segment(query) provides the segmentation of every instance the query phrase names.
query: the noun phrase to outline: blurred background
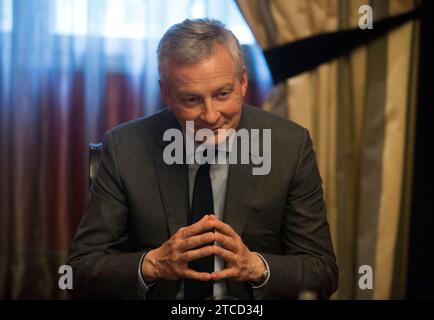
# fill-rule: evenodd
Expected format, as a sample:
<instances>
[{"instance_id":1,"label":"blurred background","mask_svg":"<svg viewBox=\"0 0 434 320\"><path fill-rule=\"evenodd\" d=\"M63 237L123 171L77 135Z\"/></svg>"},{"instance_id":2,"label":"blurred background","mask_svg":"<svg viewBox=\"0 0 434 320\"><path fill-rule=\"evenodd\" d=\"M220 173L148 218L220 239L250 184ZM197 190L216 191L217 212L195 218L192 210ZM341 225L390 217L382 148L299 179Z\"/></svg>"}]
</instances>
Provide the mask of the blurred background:
<instances>
[{"instance_id":1,"label":"blurred background","mask_svg":"<svg viewBox=\"0 0 434 320\"><path fill-rule=\"evenodd\" d=\"M65 263L70 243L85 209L88 193L88 144L101 141L105 132L120 123L158 111L163 106L159 96L156 49L159 40L168 27L187 18L217 18L233 31L242 44L249 76L249 86L246 102L297 122L309 129L312 136L323 181L333 241L340 270L339 288L332 299L434 299L434 278L432 270L434 259L434 212L432 205L433 160L431 154L434 121L433 2L410 0L143 0L0 0L0 299L67 299L68 295L58 287L59 267ZM358 280L363 276L360 267L368 265L373 269L373 288L362 289ZM369 5L373 12L360 10L363 5ZM373 29L365 28L371 16Z\"/></svg>"}]
</instances>

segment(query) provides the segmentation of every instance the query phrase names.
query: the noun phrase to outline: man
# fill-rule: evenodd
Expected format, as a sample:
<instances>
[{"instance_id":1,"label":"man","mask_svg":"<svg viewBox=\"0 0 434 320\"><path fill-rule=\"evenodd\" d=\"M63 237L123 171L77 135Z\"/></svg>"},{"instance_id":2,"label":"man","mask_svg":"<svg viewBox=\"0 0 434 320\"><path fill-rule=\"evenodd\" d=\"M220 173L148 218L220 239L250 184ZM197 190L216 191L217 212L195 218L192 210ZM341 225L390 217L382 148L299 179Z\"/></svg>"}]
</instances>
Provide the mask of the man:
<instances>
[{"instance_id":1,"label":"man","mask_svg":"<svg viewBox=\"0 0 434 320\"><path fill-rule=\"evenodd\" d=\"M168 108L152 116L126 123L108 132L104 140L100 164L85 215L72 245L69 262L74 272L74 294L79 297L142 299L195 299L215 297L232 297L242 299L295 299L307 289L319 298L327 298L337 289L337 269L328 227L321 183L311 142L307 130L291 122L243 104L248 80L238 39L217 20L199 20L187 20L170 28L160 41L158 52L161 96ZM170 142L163 137L168 130L178 129L185 136L189 135L187 121L193 121L195 133L203 129L211 130L214 145L215 154L225 159L232 150L220 147L234 135L221 134L228 129L271 130L271 141L262 142L270 144L271 170L263 175L252 175L253 163L168 163L163 155ZM247 153L253 157L255 152L253 147Z\"/></svg>"}]
</instances>

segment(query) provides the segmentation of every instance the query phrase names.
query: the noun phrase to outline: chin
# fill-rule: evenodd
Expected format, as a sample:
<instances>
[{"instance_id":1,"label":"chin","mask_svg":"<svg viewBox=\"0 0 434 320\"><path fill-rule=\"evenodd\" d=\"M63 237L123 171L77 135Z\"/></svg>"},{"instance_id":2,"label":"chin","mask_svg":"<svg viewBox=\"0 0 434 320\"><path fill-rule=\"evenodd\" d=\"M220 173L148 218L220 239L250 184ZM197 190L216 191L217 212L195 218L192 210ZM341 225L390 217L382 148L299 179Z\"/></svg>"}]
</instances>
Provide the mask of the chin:
<instances>
[{"instance_id":1,"label":"chin","mask_svg":"<svg viewBox=\"0 0 434 320\"><path fill-rule=\"evenodd\" d=\"M224 133L214 132L214 136L213 134L210 138L212 139L205 139L201 141L200 142L200 143L211 144L216 145L225 142L228 136L226 132L226 130ZM225 129L221 129L219 130L223 130Z\"/></svg>"}]
</instances>

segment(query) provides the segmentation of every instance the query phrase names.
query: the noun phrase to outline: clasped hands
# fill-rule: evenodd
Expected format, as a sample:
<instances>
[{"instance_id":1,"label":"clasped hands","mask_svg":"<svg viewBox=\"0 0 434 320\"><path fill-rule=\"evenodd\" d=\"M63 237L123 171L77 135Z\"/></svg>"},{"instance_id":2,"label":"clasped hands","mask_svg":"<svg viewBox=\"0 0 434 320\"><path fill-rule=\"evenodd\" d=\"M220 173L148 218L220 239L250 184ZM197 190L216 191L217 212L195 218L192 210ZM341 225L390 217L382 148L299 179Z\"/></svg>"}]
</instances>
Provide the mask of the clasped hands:
<instances>
[{"instance_id":1,"label":"clasped hands","mask_svg":"<svg viewBox=\"0 0 434 320\"><path fill-rule=\"evenodd\" d=\"M226 278L232 278L238 281L243 281L260 282L262 279L262 275L266 268L265 264L259 256L249 250L240 237L231 226L218 219L213 215L205 215L201 220L189 226L180 229L168 240L159 247L148 252L142 262L141 268L142 276L146 281L153 281L161 279L174 280L185 278L202 281L218 280ZM204 272L198 272L189 268L188 263L194 260L214 254L220 256L227 262L224 270L210 273ZM215 242L219 243L217 246Z\"/></svg>"}]
</instances>

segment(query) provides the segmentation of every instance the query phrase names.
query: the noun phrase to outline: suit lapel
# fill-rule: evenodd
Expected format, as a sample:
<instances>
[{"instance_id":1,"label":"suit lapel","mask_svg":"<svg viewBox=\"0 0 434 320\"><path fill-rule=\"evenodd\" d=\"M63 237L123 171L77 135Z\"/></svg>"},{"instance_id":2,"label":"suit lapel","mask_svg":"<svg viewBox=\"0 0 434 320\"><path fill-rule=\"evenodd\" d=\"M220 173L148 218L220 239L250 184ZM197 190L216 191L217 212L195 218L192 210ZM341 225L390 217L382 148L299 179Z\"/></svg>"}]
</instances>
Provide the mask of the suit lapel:
<instances>
[{"instance_id":1,"label":"suit lapel","mask_svg":"<svg viewBox=\"0 0 434 320\"><path fill-rule=\"evenodd\" d=\"M163 112L159 144L160 148L156 153L154 158L162 202L167 216L168 226L171 236L175 233L182 227L188 225L189 209L189 194L188 165L182 164L166 165L163 160L163 150L171 142L166 142L162 140L164 131L171 128L175 128L182 129L171 111ZM237 234L241 236L243 232L248 213L246 209L249 203L251 203L255 188L255 178L252 174L253 165L250 160L248 164L231 164L229 168L225 202L224 209L224 221L233 227ZM249 130L253 128L257 128L246 115L247 109L243 109L239 127ZM237 147L238 159L241 159L241 148ZM249 157L251 156L251 152L249 152Z\"/></svg>"},{"instance_id":2,"label":"suit lapel","mask_svg":"<svg viewBox=\"0 0 434 320\"><path fill-rule=\"evenodd\" d=\"M229 165L229 169L227 186L224 213L224 221L231 226L240 237L243 232L248 213L246 209L248 204L251 203L256 184L255 183L256 179L252 174L253 165L250 159L251 153L249 149L249 164L242 164L238 163ZM249 130L250 135L250 128L254 128L254 124L246 116L247 109L244 107L241 119L240 120L239 129L243 128ZM237 160L241 159L241 149L239 143L237 150ZM255 139L259 137L254 137Z\"/></svg>"},{"instance_id":3,"label":"suit lapel","mask_svg":"<svg viewBox=\"0 0 434 320\"><path fill-rule=\"evenodd\" d=\"M159 137L159 148L154 157L155 164L163 207L166 213L169 231L171 236L175 233L182 227L188 225L189 209L189 193L188 170L188 166L185 164L179 164L167 165L163 159L163 149L171 142L163 141L163 135L165 130L172 128L181 129L176 119L173 115L171 111L163 112L161 131Z\"/></svg>"},{"instance_id":4,"label":"suit lapel","mask_svg":"<svg viewBox=\"0 0 434 320\"><path fill-rule=\"evenodd\" d=\"M234 164L229 166L228 180L227 185L224 214L224 221L231 226L235 230L237 234L241 236L243 231L248 212L246 210L246 204L250 203L254 188L254 179L252 179L252 164Z\"/></svg>"}]
</instances>

